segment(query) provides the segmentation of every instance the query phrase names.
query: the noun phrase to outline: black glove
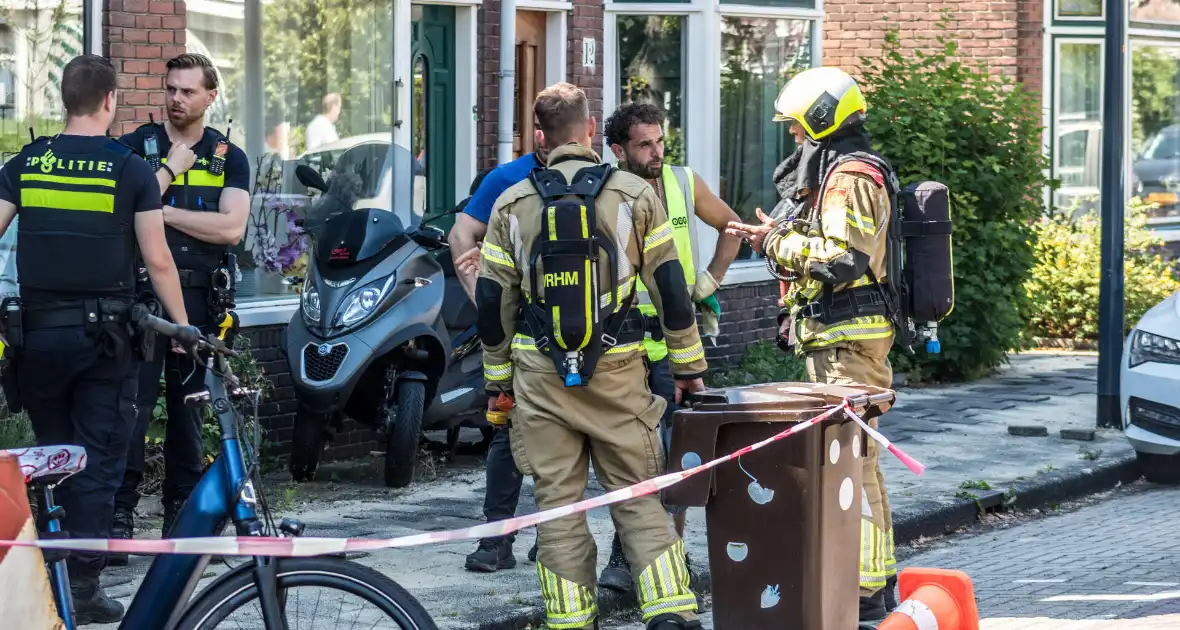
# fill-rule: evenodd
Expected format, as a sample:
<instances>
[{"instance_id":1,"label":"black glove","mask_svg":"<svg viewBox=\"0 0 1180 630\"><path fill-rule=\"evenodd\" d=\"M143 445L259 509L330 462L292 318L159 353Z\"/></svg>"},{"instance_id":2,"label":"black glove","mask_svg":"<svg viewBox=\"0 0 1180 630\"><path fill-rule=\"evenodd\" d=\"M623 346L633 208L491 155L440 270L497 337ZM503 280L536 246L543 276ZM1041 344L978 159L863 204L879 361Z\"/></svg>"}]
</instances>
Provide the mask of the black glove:
<instances>
[{"instance_id":1,"label":"black glove","mask_svg":"<svg viewBox=\"0 0 1180 630\"><path fill-rule=\"evenodd\" d=\"M186 348L196 346L199 340L203 339L203 335L199 328L191 325L179 327L175 338L177 342Z\"/></svg>"}]
</instances>

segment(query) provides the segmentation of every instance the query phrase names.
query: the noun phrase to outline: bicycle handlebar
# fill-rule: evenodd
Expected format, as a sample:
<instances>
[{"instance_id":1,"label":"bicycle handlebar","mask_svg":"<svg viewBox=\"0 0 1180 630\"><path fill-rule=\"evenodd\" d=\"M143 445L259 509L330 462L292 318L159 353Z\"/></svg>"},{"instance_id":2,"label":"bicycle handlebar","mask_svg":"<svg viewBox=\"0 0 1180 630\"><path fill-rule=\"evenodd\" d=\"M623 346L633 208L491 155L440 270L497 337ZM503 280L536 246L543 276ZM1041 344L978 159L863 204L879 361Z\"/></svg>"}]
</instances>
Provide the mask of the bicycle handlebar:
<instances>
[{"instance_id":1,"label":"bicycle handlebar","mask_svg":"<svg viewBox=\"0 0 1180 630\"><path fill-rule=\"evenodd\" d=\"M132 310L132 320L140 327L149 329L175 340L185 347L196 347L208 349L218 354L229 357L237 357L237 353L226 345L214 335L202 335L195 326L181 326L150 314L146 306L137 303Z\"/></svg>"}]
</instances>

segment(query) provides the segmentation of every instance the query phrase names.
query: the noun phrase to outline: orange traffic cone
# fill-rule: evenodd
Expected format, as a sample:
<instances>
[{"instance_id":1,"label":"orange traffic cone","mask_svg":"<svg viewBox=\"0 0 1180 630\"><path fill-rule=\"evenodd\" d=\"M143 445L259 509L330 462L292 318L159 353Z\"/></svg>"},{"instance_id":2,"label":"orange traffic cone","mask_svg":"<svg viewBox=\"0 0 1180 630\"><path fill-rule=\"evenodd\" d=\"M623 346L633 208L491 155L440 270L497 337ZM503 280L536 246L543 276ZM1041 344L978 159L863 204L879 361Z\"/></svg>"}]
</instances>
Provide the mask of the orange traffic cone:
<instances>
[{"instance_id":1,"label":"orange traffic cone","mask_svg":"<svg viewBox=\"0 0 1180 630\"><path fill-rule=\"evenodd\" d=\"M979 618L972 584L966 573L960 571L925 568L905 568L898 576L899 597L904 601L878 626L877 630L979 630Z\"/></svg>"}]
</instances>

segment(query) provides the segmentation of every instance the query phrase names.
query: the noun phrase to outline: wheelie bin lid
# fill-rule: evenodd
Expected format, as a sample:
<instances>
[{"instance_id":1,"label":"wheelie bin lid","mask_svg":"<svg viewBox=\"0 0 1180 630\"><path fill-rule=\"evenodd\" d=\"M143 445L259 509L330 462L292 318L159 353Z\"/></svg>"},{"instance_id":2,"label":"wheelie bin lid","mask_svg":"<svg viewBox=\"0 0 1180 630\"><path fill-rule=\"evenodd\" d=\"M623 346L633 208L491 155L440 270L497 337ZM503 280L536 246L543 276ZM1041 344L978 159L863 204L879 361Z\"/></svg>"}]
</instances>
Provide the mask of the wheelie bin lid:
<instances>
[{"instance_id":1,"label":"wheelie bin lid","mask_svg":"<svg viewBox=\"0 0 1180 630\"><path fill-rule=\"evenodd\" d=\"M779 382L705 390L694 394L692 409L700 412L721 411L729 412L752 411L800 411L808 409L828 408L841 404L846 398L854 409L863 411L870 407L891 406L895 399L895 393L890 389L864 385L841 385L799 382Z\"/></svg>"}]
</instances>

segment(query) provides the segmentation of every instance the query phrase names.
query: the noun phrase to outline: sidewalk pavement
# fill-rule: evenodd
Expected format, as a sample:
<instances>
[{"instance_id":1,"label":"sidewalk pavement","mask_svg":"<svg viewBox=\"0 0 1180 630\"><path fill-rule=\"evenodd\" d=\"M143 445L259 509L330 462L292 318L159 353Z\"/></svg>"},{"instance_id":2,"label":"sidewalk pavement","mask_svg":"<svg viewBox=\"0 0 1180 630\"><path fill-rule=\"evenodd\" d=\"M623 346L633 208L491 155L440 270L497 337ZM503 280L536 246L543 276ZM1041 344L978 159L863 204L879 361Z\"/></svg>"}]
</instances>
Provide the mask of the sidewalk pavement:
<instances>
[{"instance_id":1,"label":"sidewalk pavement","mask_svg":"<svg viewBox=\"0 0 1180 630\"><path fill-rule=\"evenodd\" d=\"M949 532L976 519L980 509L992 509L1003 504L1016 509L1049 505L1139 478L1132 449L1119 431L1096 429L1093 442L1062 439L1060 429L1094 429L1097 355L1037 352L1015 356L997 376L968 384L900 389L896 406L882 420L882 432L928 468L919 478L888 454L882 456L898 545L922 536ZM535 538L534 530L521 531L515 547L518 567L491 575L464 571L464 557L474 549L475 540L358 555L359 561L387 574L417 596L443 630L486 630L537 627L541 618L541 601L535 568L525 557ZM439 481L419 483L403 491L375 490L369 498L317 501L283 514L304 519L309 536L392 537L471 526L482 521L483 470L469 469ZM704 508L691 508L688 515L687 550L699 576L697 587L708 589ZM129 567L109 569L103 579L111 595L127 603L151 559L134 556ZM589 525L597 541L601 569L609 554L613 526L607 508L589 512ZM1037 424L1048 429L1048 437L1015 437L1007 432L1013 424ZM599 599L604 613L629 605L602 588ZM536 511L531 482L526 479L518 514ZM209 567L205 580L226 570L220 563ZM588 496L604 492L592 476ZM141 538L157 534L140 530Z\"/></svg>"}]
</instances>

